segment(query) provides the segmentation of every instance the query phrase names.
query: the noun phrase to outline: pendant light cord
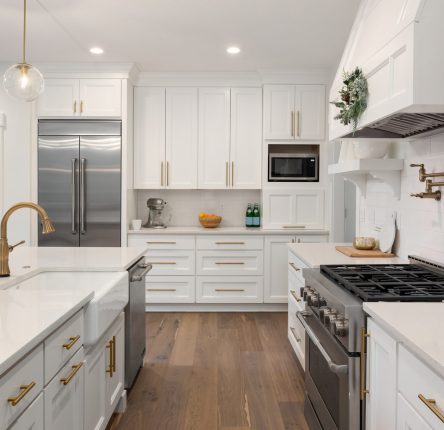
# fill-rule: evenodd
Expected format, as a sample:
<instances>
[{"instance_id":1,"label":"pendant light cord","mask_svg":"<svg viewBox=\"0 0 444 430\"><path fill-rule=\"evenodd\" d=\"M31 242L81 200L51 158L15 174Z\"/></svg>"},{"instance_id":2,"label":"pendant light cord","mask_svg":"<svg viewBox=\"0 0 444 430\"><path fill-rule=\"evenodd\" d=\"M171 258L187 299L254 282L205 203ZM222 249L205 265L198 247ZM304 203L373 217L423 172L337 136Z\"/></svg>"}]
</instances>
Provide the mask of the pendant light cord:
<instances>
[{"instance_id":1,"label":"pendant light cord","mask_svg":"<svg viewBox=\"0 0 444 430\"><path fill-rule=\"evenodd\" d=\"M23 64L26 64L26 14L27 4L27 0L24 0L24 6L23 25L23 53L22 51L23 57Z\"/></svg>"}]
</instances>

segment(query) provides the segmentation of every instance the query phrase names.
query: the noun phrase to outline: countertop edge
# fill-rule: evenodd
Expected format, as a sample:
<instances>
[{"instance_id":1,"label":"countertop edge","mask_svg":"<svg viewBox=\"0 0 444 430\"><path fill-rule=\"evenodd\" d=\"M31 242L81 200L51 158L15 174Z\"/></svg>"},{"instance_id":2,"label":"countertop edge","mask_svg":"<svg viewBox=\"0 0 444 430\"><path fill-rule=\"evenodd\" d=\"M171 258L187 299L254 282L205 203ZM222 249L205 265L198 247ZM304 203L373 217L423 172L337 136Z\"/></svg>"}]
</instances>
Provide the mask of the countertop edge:
<instances>
[{"instance_id":1,"label":"countertop edge","mask_svg":"<svg viewBox=\"0 0 444 430\"><path fill-rule=\"evenodd\" d=\"M211 229L204 229L204 228L189 226L191 227L174 227L163 229L128 230L127 234L132 236L143 235L324 235L329 235L330 231L326 229L265 229L249 230L243 227L223 227Z\"/></svg>"}]
</instances>

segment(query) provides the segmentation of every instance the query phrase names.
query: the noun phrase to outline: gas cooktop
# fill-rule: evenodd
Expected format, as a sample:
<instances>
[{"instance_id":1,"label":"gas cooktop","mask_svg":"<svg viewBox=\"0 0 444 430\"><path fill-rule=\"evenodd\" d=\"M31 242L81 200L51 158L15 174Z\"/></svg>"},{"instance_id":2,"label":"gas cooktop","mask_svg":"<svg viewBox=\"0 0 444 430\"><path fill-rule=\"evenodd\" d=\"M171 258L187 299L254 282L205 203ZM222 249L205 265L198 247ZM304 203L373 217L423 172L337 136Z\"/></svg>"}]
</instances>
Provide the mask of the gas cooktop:
<instances>
[{"instance_id":1,"label":"gas cooktop","mask_svg":"<svg viewBox=\"0 0 444 430\"><path fill-rule=\"evenodd\" d=\"M375 301L444 301L444 272L431 270L421 265L411 264L398 264L390 265L383 264L379 265L321 265L321 273L339 285L348 290L366 302Z\"/></svg>"}]
</instances>

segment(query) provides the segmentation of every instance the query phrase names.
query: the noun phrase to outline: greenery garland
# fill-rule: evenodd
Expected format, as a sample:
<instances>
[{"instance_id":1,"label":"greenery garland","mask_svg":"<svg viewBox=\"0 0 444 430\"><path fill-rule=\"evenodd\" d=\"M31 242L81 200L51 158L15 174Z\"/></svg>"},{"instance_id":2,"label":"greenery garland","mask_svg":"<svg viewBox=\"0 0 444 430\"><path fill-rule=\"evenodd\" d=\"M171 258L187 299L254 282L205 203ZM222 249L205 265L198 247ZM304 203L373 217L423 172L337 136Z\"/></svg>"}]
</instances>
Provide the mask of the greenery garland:
<instances>
[{"instance_id":1,"label":"greenery garland","mask_svg":"<svg viewBox=\"0 0 444 430\"><path fill-rule=\"evenodd\" d=\"M333 118L340 121L342 124L347 125L351 123L353 126L353 133L356 131L359 119L367 108L368 90L367 81L361 69L357 67L353 72L343 72L343 86L339 92L340 97L340 101L330 102L340 109L338 114Z\"/></svg>"}]
</instances>

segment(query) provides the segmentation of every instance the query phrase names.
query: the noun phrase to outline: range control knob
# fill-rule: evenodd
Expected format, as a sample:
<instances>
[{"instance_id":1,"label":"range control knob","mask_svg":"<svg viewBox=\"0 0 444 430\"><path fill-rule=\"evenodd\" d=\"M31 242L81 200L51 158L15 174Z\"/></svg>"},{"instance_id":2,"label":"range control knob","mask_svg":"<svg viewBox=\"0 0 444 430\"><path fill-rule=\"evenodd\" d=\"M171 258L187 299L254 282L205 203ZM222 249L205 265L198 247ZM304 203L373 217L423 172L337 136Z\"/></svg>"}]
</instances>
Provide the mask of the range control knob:
<instances>
[{"instance_id":1,"label":"range control knob","mask_svg":"<svg viewBox=\"0 0 444 430\"><path fill-rule=\"evenodd\" d=\"M317 306L321 307L325 307L327 304L326 299L322 297L320 297L319 300L319 305Z\"/></svg>"},{"instance_id":2,"label":"range control knob","mask_svg":"<svg viewBox=\"0 0 444 430\"><path fill-rule=\"evenodd\" d=\"M337 313L336 309L330 308L329 309L324 311L323 320L324 325L329 326L330 322L331 319L335 317L336 317Z\"/></svg>"},{"instance_id":3,"label":"range control knob","mask_svg":"<svg viewBox=\"0 0 444 430\"><path fill-rule=\"evenodd\" d=\"M343 318L339 318L333 322L331 326L331 333L339 337L346 337L348 334L348 326L349 324L347 319Z\"/></svg>"},{"instance_id":4,"label":"range control knob","mask_svg":"<svg viewBox=\"0 0 444 430\"><path fill-rule=\"evenodd\" d=\"M310 287L306 287L303 289L302 296L304 301L307 301L308 296L313 293L313 291Z\"/></svg>"},{"instance_id":5,"label":"range control knob","mask_svg":"<svg viewBox=\"0 0 444 430\"><path fill-rule=\"evenodd\" d=\"M309 296L309 301L308 303L310 306L317 307L319 306L319 301L320 297L318 293L315 292Z\"/></svg>"},{"instance_id":6,"label":"range control knob","mask_svg":"<svg viewBox=\"0 0 444 430\"><path fill-rule=\"evenodd\" d=\"M319 316L321 321L323 321L326 313L329 313L332 309L330 307L326 306L321 306L319 310Z\"/></svg>"}]
</instances>

